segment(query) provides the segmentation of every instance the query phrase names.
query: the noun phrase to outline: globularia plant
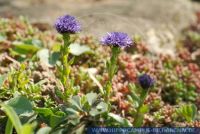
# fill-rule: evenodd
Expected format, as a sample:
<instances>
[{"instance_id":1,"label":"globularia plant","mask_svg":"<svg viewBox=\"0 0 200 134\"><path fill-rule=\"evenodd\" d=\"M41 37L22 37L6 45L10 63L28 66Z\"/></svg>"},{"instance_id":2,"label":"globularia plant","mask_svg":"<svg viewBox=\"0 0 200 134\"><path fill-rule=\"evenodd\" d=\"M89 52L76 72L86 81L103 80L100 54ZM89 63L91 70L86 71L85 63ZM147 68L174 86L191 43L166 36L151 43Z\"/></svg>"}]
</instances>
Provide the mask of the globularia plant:
<instances>
[{"instance_id":1,"label":"globularia plant","mask_svg":"<svg viewBox=\"0 0 200 134\"><path fill-rule=\"evenodd\" d=\"M100 42L101 42L102 45L106 45L111 47L112 52L111 57L106 63L106 67L108 72L108 80L105 85L104 87L105 91L101 91L104 96L104 98L108 103L108 100L110 97L112 86L112 81L113 77L117 71L118 70L117 61L118 56L120 53L121 48L129 47L133 43L131 38L128 35L128 34L121 32L109 32L111 33L107 33L107 35L103 36Z\"/></svg>"},{"instance_id":2,"label":"globularia plant","mask_svg":"<svg viewBox=\"0 0 200 134\"><path fill-rule=\"evenodd\" d=\"M58 67L59 76L64 87L65 91L65 96L69 96L72 92L73 93L72 87L72 83L69 77L70 71L70 67L73 62L73 57L70 61L69 59L69 55L70 49L69 47L71 43L70 40L70 35L79 32L81 29L80 23L75 19L75 17L69 15L65 15L58 18L55 23L55 27L57 31L61 34L62 34L64 42L64 46L63 44L60 49L61 65L59 66Z\"/></svg>"},{"instance_id":3,"label":"globularia plant","mask_svg":"<svg viewBox=\"0 0 200 134\"><path fill-rule=\"evenodd\" d=\"M142 126L145 110L145 109L149 109L144 105L144 100L145 100L148 94L149 90L149 88L153 86L155 81L153 80L155 79L151 78L148 74L142 74L144 75L140 75L138 78L138 81L141 88L139 88L140 90L140 96L137 96L136 93L134 93L134 91L132 91L132 94L134 94L134 95L131 96L135 96L132 98L136 98L136 100L138 103L138 105L136 109L136 113L134 117L134 121L133 125L136 127L140 127Z\"/></svg>"}]
</instances>

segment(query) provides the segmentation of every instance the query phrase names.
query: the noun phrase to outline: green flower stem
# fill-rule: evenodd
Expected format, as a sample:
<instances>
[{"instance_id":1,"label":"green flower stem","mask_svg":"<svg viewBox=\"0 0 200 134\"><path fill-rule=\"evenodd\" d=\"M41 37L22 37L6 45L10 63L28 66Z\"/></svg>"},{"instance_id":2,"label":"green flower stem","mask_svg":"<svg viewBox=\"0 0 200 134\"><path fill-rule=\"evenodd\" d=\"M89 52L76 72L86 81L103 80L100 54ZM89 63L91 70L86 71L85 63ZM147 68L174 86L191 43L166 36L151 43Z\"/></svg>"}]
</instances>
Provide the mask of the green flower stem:
<instances>
[{"instance_id":1,"label":"green flower stem","mask_svg":"<svg viewBox=\"0 0 200 134\"><path fill-rule=\"evenodd\" d=\"M68 34L63 34L64 45L60 47L62 48L60 49L61 57L61 61L60 74L60 78L65 90L66 96L67 94L67 97L69 92L66 90L70 89L71 85L70 83L69 76L71 68L71 63L70 63L68 58L70 50L69 46L70 44L70 35Z\"/></svg>"},{"instance_id":2,"label":"green flower stem","mask_svg":"<svg viewBox=\"0 0 200 134\"><path fill-rule=\"evenodd\" d=\"M112 80L118 69L117 63L117 59L120 52L120 48L118 47L114 47L113 45L112 50L112 55L109 61L107 61L106 66L108 73L108 78L109 76L108 80L105 85L105 89L104 98L107 103L109 102L109 100L112 88Z\"/></svg>"},{"instance_id":3,"label":"green flower stem","mask_svg":"<svg viewBox=\"0 0 200 134\"><path fill-rule=\"evenodd\" d=\"M140 97L141 98L139 102L139 105L136 110L136 114L134 118L134 124L133 122L134 127L141 127L141 126L143 122L143 113L141 113L141 109L148 94L148 90L142 90L142 93Z\"/></svg>"}]
</instances>

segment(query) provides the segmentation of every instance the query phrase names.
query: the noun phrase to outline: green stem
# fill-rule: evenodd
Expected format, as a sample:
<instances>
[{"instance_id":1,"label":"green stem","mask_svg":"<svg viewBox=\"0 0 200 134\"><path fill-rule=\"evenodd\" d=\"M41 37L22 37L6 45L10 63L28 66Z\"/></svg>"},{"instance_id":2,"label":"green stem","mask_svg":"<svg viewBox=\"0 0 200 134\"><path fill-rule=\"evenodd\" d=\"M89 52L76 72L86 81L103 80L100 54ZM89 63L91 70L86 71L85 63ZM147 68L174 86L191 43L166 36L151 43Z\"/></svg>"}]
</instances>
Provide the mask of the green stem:
<instances>
[{"instance_id":1,"label":"green stem","mask_svg":"<svg viewBox=\"0 0 200 134\"><path fill-rule=\"evenodd\" d=\"M109 61L107 61L106 68L107 66L108 76L109 78L107 82L106 83L105 88L105 92L104 97L106 102L109 103L109 100L112 89L112 80L118 69L117 63L117 59L120 52L120 48L118 47L112 47L112 55Z\"/></svg>"},{"instance_id":2,"label":"green stem","mask_svg":"<svg viewBox=\"0 0 200 134\"><path fill-rule=\"evenodd\" d=\"M68 91L66 90L70 88L70 82L69 78L70 70L71 69L68 57L69 56L70 48L69 49L70 41L70 35L68 34L63 34L64 45L60 47L62 48L60 49L61 57L61 61L60 74L60 78L65 90L66 95Z\"/></svg>"},{"instance_id":3,"label":"green stem","mask_svg":"<svg viewBox=\"0 0 200 134\"><path fill-rule=\"evenodd\" d=\"M136 110L136 114L134 118L134 124L133 122L134 127L141 127L141 126L143 122L143 115L139 115L141 114L140 111L140 110L143 105L145 100L148 93L148 89L147 91L145 90L143 90L141 96L140 95L141 99L139 103L139 105Z\"/></svg>"}]
</instances>

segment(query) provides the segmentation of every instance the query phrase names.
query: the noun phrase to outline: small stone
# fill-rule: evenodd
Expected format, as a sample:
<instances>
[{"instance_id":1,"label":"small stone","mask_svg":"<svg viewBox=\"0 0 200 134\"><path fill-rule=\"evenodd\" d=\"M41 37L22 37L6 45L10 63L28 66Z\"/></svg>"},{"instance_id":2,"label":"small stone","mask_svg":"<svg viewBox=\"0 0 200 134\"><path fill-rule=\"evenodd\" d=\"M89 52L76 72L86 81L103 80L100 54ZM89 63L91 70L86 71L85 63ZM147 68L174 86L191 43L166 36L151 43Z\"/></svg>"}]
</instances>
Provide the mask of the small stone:
<instances>
[{"instance_id":1,"label":"small stone","mask_svg":"<svg viewBox=\"0 0 200 134\"><path fill-rule=\"evenodd\" d=\"M42 81L42 74L38 71L34 71L33 73L33 77L34 83L36 83L40 81L41 79Z\"/></svg>"}]
</instances>

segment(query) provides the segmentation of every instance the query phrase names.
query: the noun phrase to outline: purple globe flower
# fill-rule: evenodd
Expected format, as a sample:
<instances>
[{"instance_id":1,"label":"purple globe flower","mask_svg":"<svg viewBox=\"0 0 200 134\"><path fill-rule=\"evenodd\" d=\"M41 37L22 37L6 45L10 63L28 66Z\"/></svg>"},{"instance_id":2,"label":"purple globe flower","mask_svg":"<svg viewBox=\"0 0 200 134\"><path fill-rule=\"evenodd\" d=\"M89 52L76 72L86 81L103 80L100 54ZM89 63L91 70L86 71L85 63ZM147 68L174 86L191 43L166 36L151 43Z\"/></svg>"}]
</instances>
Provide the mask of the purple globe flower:
<instances>
[{"instance_id":1,"label":"purple globe flower","mask_svg":"<svg viewBox=\"0 0 200 134\"><path fill-rule=\"evenodd\" d=\"M56 20L55 25L55 27L58 32L62 34L65 33L75 33L80 31L81 29L80 23L75 19L75 17L69 15L65 15L60 17Z\"/></svg>"},{"instance_id":2,"label":"purple globe flower","mask_svg":"<svg viewBox=\"0 0 200 134\"><path fill-rule=\"evenodd\" d=\"M128 34L121 32L111 32L107 34L108 35L103 36L100 42L104 45L108 45L121 47L125 47L129 46L133 43L132 40L128 35Z\"/></svg>"},{"instance_id":3,"label":"purple globe flower","mask_svg":"<svg viewBox=\"0 0 200 134\"><path fill-rule=\"evenodd\" d=\"M140 85L143 89L147 89L151 87L152 85L153 87L154 81L149 75L145 74L144 74L140 76L139 76L138 80Z\"/></svg>"}]
</instances>

